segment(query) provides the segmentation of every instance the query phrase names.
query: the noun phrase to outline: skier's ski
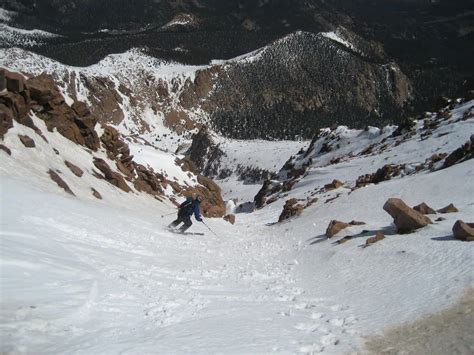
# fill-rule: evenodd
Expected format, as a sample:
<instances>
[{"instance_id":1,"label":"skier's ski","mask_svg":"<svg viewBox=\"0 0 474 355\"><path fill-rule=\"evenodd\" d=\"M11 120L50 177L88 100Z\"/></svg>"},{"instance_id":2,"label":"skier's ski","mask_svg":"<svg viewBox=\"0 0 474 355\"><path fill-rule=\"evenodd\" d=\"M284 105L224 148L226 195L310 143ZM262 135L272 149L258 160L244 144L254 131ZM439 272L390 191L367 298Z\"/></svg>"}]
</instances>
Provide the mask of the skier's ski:
<instances>
[{"instance_id":1,"label":"skier's ski","mask_svg":"<svg viewBox=\"0 0 474 355\"><path fill-rule=\"evenodd\" d=\"M170 228L168 228L168 232L169 231L175 234L188 235L205 235L204 233L200 232L181 232L178 230Z\"/></svg>"}]
</instances>

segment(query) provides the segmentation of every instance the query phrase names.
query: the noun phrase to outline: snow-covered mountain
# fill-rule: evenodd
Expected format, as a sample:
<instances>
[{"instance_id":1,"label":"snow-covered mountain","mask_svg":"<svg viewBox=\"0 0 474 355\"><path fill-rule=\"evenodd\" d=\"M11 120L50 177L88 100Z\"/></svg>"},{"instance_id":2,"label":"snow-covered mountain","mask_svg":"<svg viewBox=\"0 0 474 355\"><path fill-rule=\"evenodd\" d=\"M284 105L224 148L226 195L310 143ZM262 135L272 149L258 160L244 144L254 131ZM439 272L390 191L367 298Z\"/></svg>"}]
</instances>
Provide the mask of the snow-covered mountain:
<instances>
[{"instance_id":1,"label":"snow-covered mountain","mask_svg":"<svg viewBox=\"0 0 474 355\"><path fill-rule=\"evenodd\" d=\"M472 69L465 40L471 33L466 1L343 1L335 0L232 2L209 0L66 1L10 0L0 10L0 353L98 353L363 354L398 353L421 354L469 354L473 353L472 312L474 305L474 159L474 90L466 75ZM176 218L176 206L188 196L199 193L204 224L195 221L185 235L171 232L167 226ZM441 97L427 106L427 100L447 92L460 94L454 98ZM423 103L430 112L407 115ZM453 53L433 54L432 48L449 48Z\"/></svg>"},{"instance_id":2,"label":"snow-covered mountain","mask_svg":"<svg viewBox=\"0 0 474 355\"><path fill-rule=\"evenodd\" d=\"M1 49L1 65L9 69L37 75L43 72L51 74L66 96L89 103L93 113L100 121L120 125L131 134L153 132L153 121L162 121L179 132L189 131L205 123L226 137L241 139L294 139L298 137L309 138L314 130L337 122L358 127L368 124L377 125L397 120L412 98L410 81L396 64L385 58L378 48L343 27L335 31L315 34L300 31L284 37L254 52L225 61L217 61L205 66L189 66L161 61L146 54L142 50L134 49L125 53L110 55L97 64L83 68L67 66L41 56L17 48Z\"/></svg>"},{"instance_id":3,"label":"snow-covered mountain","mask_svg":"<svg viewBox=\"0 0 474 355\"><path fill-rule=\"evenodd\" d=\"M366 339L382 333L386 327L409 322L451 306L472 286L473 245L453 239L451 229L457 219L469 221L474 214L473 166L472 147L450 167L438 170L447 161L439 153L450 153L468 139L473 130L473 101L456 104L441 117L434 114L405 132L394 127L358 131L340 127L334 131L326 130L280 172L281 179L288 177L287 172L313 159L304 175L279 199L252 213L237 213L235 226L220 219L205 219L207 225L194 225L190 231L204 235L177 235L166 231L166 225L174 218L172 205L149 198L147 194L126 193L89 174L91 154L56 132L49 132L40 119L33 117L33 122L41 131L46 141L30 128L15 122L2 141L12 152L0 151L2 188L1 268L2 286L1 345L4 352L172 353L314 353L337 354L383 348L384 341L364 347ZM423 201L437 209L453 203L459 212L428 215L435 223L406 235L398 234L390 216L381 208L390 197L399 197L412 206ZM464 352L469 349L469 329L451 324L449 336L433 322L410 333L419 343L408 340L397 344L402 351L425 346L434 335L441 344L437 353ZM406 163L398 177L349 191L357 177L390 163ZM173 165L170 154L142 146L130 149L145 163L182 174ZM294 197L306 203L312 194L313 204L278 224L285 199ZM328 241L326 228L332 219L364 221L365 225L348 227ZM46 165L59 173L75 193L75 198L59 189L44 173ZM246 156L259 161L273 153L242 143L239 147L240 160ZM71 159L86 172L82 178L70 174L63 164L63 158ZM105 197L98 201L80 187L91 184ZM387 238L365 248L360 248L377 232L383 232ZM18 138L19 134L34 137L36 148L26 148ZM442 158L433 160L433 172L424 163L434 153ZM323 187L334 179L343 180L343 187ZM468 312L456 316L468 325ZM93 153L113 164L101 150ZM345 243L332 241L344 236Z\"/></svg>"}]
</instances>

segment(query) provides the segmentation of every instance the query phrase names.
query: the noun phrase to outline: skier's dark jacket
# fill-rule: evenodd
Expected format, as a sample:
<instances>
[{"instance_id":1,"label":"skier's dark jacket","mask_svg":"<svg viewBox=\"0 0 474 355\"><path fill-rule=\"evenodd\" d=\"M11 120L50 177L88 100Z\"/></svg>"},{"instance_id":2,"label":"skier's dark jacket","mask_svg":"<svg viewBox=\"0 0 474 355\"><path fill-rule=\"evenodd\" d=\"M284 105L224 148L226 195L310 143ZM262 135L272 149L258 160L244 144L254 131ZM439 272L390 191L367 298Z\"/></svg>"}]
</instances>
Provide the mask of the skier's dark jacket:
<instances>
[{"instance_id":1,"label":"skier's dark jacket","mask_svg":"<svg viewBox=\"0 0 474 355\"><path fill-rule=\"evenodd\" d=\"M201 221L202 221L202 219L200 213L199 204L200 204L198 200L194 200L192 197L188 197L185 202L182 203L179 207L179 211L178 215L181 216L192 217L190 216L194 213L196 220Z\"/></svg>"}]
</instances>

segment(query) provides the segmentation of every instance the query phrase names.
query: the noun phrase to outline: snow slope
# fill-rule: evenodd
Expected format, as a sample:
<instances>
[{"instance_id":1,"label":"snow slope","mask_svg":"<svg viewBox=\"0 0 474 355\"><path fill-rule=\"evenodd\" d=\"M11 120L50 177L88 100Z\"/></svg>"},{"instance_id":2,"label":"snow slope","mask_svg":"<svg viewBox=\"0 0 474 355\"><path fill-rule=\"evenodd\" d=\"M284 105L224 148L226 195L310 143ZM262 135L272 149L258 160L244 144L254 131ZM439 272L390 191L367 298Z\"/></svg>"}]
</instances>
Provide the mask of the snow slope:
<instances>
[{"instance_id":1,"label":"snow slope","mask_svg":"<svg viewBox=\"0 0 474 355\"><path fill-rule=\"evenodd\" d=\"M474 244L454 240L450 229L457 219L471 221L474 211L474 159L434 172L421 172L355 190L327 203L322 198L296 218L276 224L284 201L280 200L252 213L238 213L235 226L216 219L204 220L214 233L196 222L188 232L201 232L205 235L178 235L168 232L165 227L172 221L174 209L143 194L125 194L115 190L108 193L107 203L84 197L73 198L39 176L34 167L25 163L21 170L4 168L17 166L14 158L23 148L13 145L13 159L0 150L1 196L1 351L37 353L240 353L314 353L337 354L361 351L365 336L380 332L388 326L414 320L423 315L436 312L453 304L466 288L473 287ZM459 213L443 215L446 219L408 235L396 235L390 216L381 208L388 197L400 197L410 206L424 201L434 208L440 208L452 202L458 207ZM421 142L413 138L384 152L396 161L417 162L433 151L456 148L474 131L472 119L449 123L440 127L450 134L429 138ZM301 180L286 197L303 196L335 178L346 176L350 181L364 171L373 171L385 156L370 155L331 165L314 166L306 178ZM330 219L366 221L367 225L346 230L354 238L343 244L335 244L323 235ZM388 238L368 248L361 248L366 238L381 230ZM142 159L156 165L159 156L143 150ZM361 228L370 231L362 235ZM349 129L344 135L353 136Z\"/></svg>"}]
</instances>

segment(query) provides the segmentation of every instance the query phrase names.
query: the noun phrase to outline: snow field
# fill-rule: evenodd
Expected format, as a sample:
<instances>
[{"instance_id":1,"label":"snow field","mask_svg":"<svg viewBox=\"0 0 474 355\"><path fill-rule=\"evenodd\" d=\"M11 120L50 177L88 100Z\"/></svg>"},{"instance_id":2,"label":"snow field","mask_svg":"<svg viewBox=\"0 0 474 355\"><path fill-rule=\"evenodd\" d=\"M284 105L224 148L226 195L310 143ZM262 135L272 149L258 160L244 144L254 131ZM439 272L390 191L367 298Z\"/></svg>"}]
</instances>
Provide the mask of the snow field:
<instances>
[{"instance_id":1,"label":"snow field","mask_svg":"<svg viewBox=\"0 0 474 355\"><path fill-rule=\"evenodd\" d=\"M206 220L218 238L196 222L192 231L205 232L204 236L176 235L163 230L174 216L162 218L144 196L126 209L119 203L106 206L42 190L2 175L2 337L3 351L103 353L130 352L220 353L275 353L318 352L339 354L355 351L361 347L362 336L381 330L387 325L415 319L421 315L434 312L456 301L466 287L472 286L473 245L451 239L450 229L457 218L467 219L474 214L473 186L464 187L461 196L446 187L457 186L474 175L472 160L449 169L427 175L410 177L364 188L324 206L309 207L298 219L272 226L281 208L271 205L252 214L239 214L234 227L221 220ZM393 235L390 216L380 208L387 197L398 196L411 205L429 195L435 196L427 202L436 207L453 201L462 212L444 216L448 219L409 235ZM388 238L366 249L360 248L366 239L357 237L342 245L334 245L322 236L329 220L335 217L343 220L358 219L366 220L368 230L384 230ZM364 202L365 209L356 208Z\"/></svg>"}]
</instances>

